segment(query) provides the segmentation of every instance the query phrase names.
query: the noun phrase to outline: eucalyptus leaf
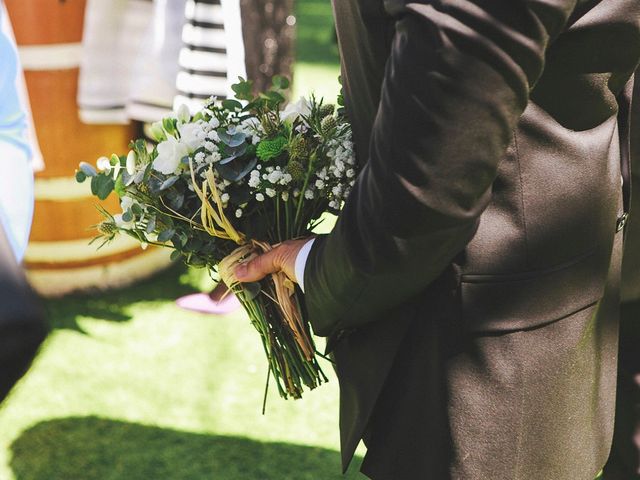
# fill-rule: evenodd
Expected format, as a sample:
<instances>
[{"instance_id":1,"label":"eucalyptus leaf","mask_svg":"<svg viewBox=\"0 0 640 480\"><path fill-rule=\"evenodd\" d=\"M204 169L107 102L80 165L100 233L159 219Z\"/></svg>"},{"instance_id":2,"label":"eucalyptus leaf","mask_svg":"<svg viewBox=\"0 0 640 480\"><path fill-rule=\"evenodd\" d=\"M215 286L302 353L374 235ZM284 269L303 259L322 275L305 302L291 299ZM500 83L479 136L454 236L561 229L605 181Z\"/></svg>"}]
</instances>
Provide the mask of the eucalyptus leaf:
<instances>
[{"instance_id":1,"label":"eucalyptus leaf","mask_svg":"<svg viewBox=\"0 0 640 480\"><path fill-rule=\"evenodd\" d=\"M173 195L169 198L169 205L172 209L177 210L181 208L184 204L184 193L180 192Z\"/></svg>"},{"instance_id":2,"label":"eucalyptus leaf","mask_svg":"<svg viewBox=\"0 0 640 480\"><path fill-rule=\"evenodd\" d=\"M173 261L177 261L182 255L182 253L178 250L173 250L170 255L170 260Z\"/></svg>"},{"instance_id":3,"label":"eucalyptus leaf","mask_svg":"<svg viewBox=\"0 0 640 480\"><path fill-rule=\"evenodd\" d=\"M175 183L179 178L179 176L173 176L168 178L161 184L159 189L162 191L167 189L174 185Z\"/></svg>"},{"instance_id":4,"label":"eucalyptus leaf","mask_svg":"<svg viewBox=\"0 0 640 480\"><path fill-rule=\"evenodd\" d=\"M122 220L125 222L130 222L134 220L134 215L130 209L128 210L122 214Z\"/></svg>"},{"instance_id":5,"label":"eucalyptus leaf","mask_svg":"<svg viewBox=\"0 0 640 480\"><path fill-rule=\"evenodd\" d=\"M86 162L80 162L79 167L82 172L88 177L94 177L98 175L97 171L93 166Z\"/></svg>"},{"instance_id":6,"label":"eucalyptus leaf","mask_svg":"<svg viewBox=\"0 0 640 480\"><path fill-rule=\"evenodd\" d=\"M78 183L82 183L87 179L87 175L81 170L77 170L75 176L75 178Z\"/></svg>"},{"instance_id":7,"label":"eucalyptus leaf","mask_svg":"<svg viewBox=\"0 0 640 480\"><path fill-rule=\"evenodd\" d=\"M132 213L135 215L140 216L143 214L143 210L141 206L139 204L135 203L134 203L131 208Z\"/></svg>"},{"instance_id":8,"label":"eucalyptus leaf","mask_svg":"<svg viewBox=\"0 0 640 480\"><path fill-rule=\"evenodd\" d=\"M105 175L99 175L92 177L91 186L92 193L96 196L101 200L105 200L109 196L113 190L115 185L112 177Z\"/></svg>"},{"instance_id":9,"label":"eucalyptus leaf","mask_svg":"<svg viewBox=\"0 0 640 480\"><path fill-rule=\"evenodd\" d=\"M156 224L156 218L155 216L151 216L148 221L146 229L146 233L150 234L155 230Z\"/></svg>"},{"instance_id":10,"label":"eucalyptus leaf","mask_svg":"<svg viewBox=\"0 0 640 480\"><path fill-rule=\"evenodd\" d=\"M122 179L122 182L125 187L129 186L133 183L134 183L136 175L130 175L126 169L125 169L120 177L118 177ZM138 173L143 175L145 173L143 172L138 172Z\"/></svg>"},{"instance_id":11,"label":"eucalyptus leaf","mask_svg":"<svg viewBox=\"0 0 640 480\"><path fill-rule=\"evenodd\" d=\"M168 229L161 232L158 236L158 240L161 244L162 243L169 241L174 235L176 230L172 229Z\"/></svg>"},{"instance_id":12,"label":"eucalyptus leaf","mask_svg":"<svg viewBox=\"0 0 640 480\"><path fill-rule=\"evenodd\" d=\"M219 137L222 142L229 147L237 147L246 142L246 135L241 132L235 132L231 129L227 130L221 128L217 130L217 132Z\"/></svg>"},{"instance_id":13,"label":"eucalyptus leaf","mask_svg":"<svg viewBox=\"0 0 640 480\"><path fill-rule=\"evenodd\" d=\"M239 157L240 157L246 153L248 147L246 142L243 142L242 144L236 147L230 147L224 150L226 157L218 162L223 165L224 165L234 160Z\"/></svg>"},{"instance_id":14,"label":"eucalyptus leaf","mask_svg":"<svg viewBox=\"0 0 640 480\"><path fill-rule=\"evenodd\" d=\"M227 99L222 101L222 106L227 110L231 111L240 110L242 109L242 105L239 101L232 99Z\"/></svg>"},{"instance_id":15,"label":"eucalyptus leaf","mask_svg":"<svg viewBox=\"0 0 640 480\"><path fill-rule=\"evenodd\" d=\"M238 161L225 164L219 162L214 165L218 173L226 180L233 182L235 182L241 179L249 173L256 165L258 160L254 157L247 161Z\"/></svg>"}]
</instances>

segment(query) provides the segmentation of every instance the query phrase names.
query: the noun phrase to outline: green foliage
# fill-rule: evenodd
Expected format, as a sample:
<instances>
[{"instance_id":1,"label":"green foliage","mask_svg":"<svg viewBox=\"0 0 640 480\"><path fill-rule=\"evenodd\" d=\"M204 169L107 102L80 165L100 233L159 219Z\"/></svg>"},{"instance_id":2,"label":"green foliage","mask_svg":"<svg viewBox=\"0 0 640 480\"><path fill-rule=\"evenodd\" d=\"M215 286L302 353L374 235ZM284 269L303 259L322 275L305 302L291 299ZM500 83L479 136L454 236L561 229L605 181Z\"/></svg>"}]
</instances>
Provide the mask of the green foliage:
<instances>
[{"instance_id":1,"label":"green foliage","mask_svg":"<svg viewBox=\"0 0 640 480\"><path fill-rule=\"evenodd\" d=\"M283 153L288 143L286 138L282 136L278 137L264 140L259 143L256 150L256 155L263 161L267 161L273 159L277 157Z\"/></svg>"},{"instance_id":2,"label":"green foliage","mask_svg":"<svg viewBox=\"0 0 640 480\"><path fill-rule=\"evenodd\" d=\"M92 177L91 182L91 188L92 194L96 196L101 200L105 200L111 193L114 189L115 183L113 179L110 175L104 174L99 174Z\"/></svg>"}]
</instances>

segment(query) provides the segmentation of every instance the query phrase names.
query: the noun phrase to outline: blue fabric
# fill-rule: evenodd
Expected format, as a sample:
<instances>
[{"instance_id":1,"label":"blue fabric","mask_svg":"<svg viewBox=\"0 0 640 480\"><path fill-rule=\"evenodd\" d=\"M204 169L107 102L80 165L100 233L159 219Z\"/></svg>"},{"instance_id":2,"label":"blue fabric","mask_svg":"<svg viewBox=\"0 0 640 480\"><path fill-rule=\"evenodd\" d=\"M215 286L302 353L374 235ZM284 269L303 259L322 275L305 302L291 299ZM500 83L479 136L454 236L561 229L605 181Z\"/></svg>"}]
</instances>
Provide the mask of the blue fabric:
<instances>
[{"instance_id":1,"label":"blue fabric","mask_svg":"<svg viewBox=\"0 0 640 480\"><path fill-rule=\"evenodd\" d=\"M20 261L23 257L27 245L33 210L33 174L30 161L31 151L27 137L28 123L26 112L21 102L18 90L18 84L20 72L16 48L7 20L4 5L0 1L0 23L3 27L0 31L0 198L0 222L8 237L16 258Z\"/></svg>"}]
</instances>

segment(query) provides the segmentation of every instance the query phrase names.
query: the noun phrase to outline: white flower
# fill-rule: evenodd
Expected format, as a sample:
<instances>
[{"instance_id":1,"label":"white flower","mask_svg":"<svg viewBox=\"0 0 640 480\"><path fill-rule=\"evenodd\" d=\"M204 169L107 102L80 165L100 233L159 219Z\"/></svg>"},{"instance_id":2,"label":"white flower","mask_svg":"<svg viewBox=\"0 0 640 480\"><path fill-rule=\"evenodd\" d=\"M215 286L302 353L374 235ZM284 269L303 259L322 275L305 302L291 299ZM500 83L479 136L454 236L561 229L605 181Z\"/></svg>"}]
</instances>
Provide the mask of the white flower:
<instances>
[{"instance_id":1,"label":"white flower","mask_svg":"<svg viewBox=\"0 0 640 480\"><path fill-rule=\"evenodd\" d=\"M213 152L207 157L207 163L214 163L220 161L222 157L221 158L221 154L217 151Z\"/></svg>"},{"instance_id":2,"label":"white flower","mask_svg":"<svg viewBox=\"0 0 640 480\"><path fill-rule=\"evenodd\" d=\"M241 217L243 212L240 208L236 210L235 215L238 219L239 218Z\"/></svg>"},{"instance_id":3,"label":"white flower","mask_svg":"<svg viewBox=\"0 0 640 480\"><path fill-rule=\"evenodd\" d=\"M196 162L196 163L200 163L204 162L205 158L205 154L202 152L198 152L195 156L194 158Z\"/></svg>"},{"instance_id":4,"label":"white flower","mask_svg":"<svg viewBox=\"0 0 640 480\"><path fill-rule=\"evenodd\" d=\"M295 189L293 193L294 198L295 198L299 197L300 193L300 190L299 189Z\"/></svg>"},{"instance_id":5,"label":"white flower","mask_svg":"<svg viewBox=\"0 0 640 480\"><path fill-rule=\"evenodd\" d=\"M167 137L165 132L161 120L156 122L152 123L149 129L149 132L151 136L155 141L160 142L166 139Z\"/></svg>"},{"instance_id":6,"label":"white flower","mask_svg":"<svg viewBox=\"0 0 640 480\"><path fill-rule=\"evenodd\" d=\"M261 202L265 200L265 198L263 194L261 193L257 193L256 196L255 195L257 201Z\"/></svg>"},{"instance_id":7,"label":"white flower","mask_svg":"<svg viewBox=\"0 0 640 480\"><path fill-rule=\"evenodd\" d=\"M158 171L166 175L174 174L179 168L181 163L181 159L188 154L187 146L179 142L174 137L169 137L166 141L161 142L157 147L158 156L156 158L153 163L153 168Z\"/></svg>"},{"instance_id":8,"label":"white flower","mask_svg":"<svg viewBox=\"0 0 640 480\"><path fill-rule=\"evenodd\" d=\"M298 101L294 103L289 103L285 108L280 114L281 121L292 121L296 120L299 116L308 116L311 112L311 106L307 99L301 96Z\"/></svg>"},{"instance_id":9,"label":"white flower","mask_svg":"<svg viewBox=\"0 0 640 480\"><path fill-rule=\"evenodd\" d=\"M220 123L218 119L216 117L212 117L209 121L209 126L214 129L219 127Z\"/></svg>"},{"instance_id":10,"label":"white flower","mask_svg":"<svg viewBox=\"0 0 640 480\"><path fill-rule=\"evenodd\" d=\"M130 150L127 156L126 161L126 169L129 175L134 175L136 170L136 158L137 160L136 153L132 150Z\"/></svg>"},{"instance_id":11,"label":"white flower","mask_svg":"<svg viewBox=\"0 0 640 480\"><path fill-rule=\"evenodd\" d=\"M195 150L200 147L204 139L204 133L201 122L197 122L195 123L188 123L182 124L178 126L178 130L180 134L180 142L187 147L189 152L193 152Z\"/></svg>"},{"instance_id":12,"label":"white flower","mask_svg":"<svg viewBox=\"0 0 640 480\"><path fill-rule=\"evenodd\" d=\"M209 152L213 152L218 150L215 144L212 142L208 140L204 142L204 146Z\"/></svg>"},{"instance_id":13,"label":"white flower","mask_svg":"<svg viewBox=\"0 0 640 480\"><path fill-rule=\"evenodd\" d=\"M277 184L283 176L282 172L278 170L275 170L268 175L268 180L273 184Z\"/></svg>"},{"instance_id":14,"label":"white flower","mask_svg":"<svg viewBox=\"0 0 640 480\"><path fill-rule=\"evenodd\" d=\"M208 139L215 142L219 142L219 138L218 133L214 130L210 130L206 135Z\"/></svg>"},{"instance_id":15,"label":"white flower","mask_svg":"<svg viewBox=\"0 0 640 480\"><path fill-rule=\"evenodd\" d=\"M347 169L346 176L349 178L353 178L355 175L355 171L353 169L349 169L348 171Z\"/></svg>"},{"instance_id":16,"label":"white flower","mask_svg":"<svg viewBox=\"0 0 640 480\"><path fill-rule=\"evenodd\" d=\"M255 188L259 185L260 181L260 179L259 177L251 176L248 182L248 184L251 188Z\"/></svg>"},{"instance_id":17,"label":"white flower","mask_svg":"<svg viewBox=\"0 0 640 480\"><path fill-rule=\"evenodd\" d=\"M220 198L223 203L228 203L229 199L230 199L230 195L227 193L223 193L220 197Z\"/></svg>"},{"instance_id":18,"label":"white flower","mask_svg":"<svg viewBox=\"0 0 640 480\"><path fill-rule=\"evenodd\" d=\"M112 167L111 166L110 159L104 156L101 157L97 159L97 166L98 170L106 172L108 175L110 172Z\"/></svg>"},{"instance_id":19,"label":"white flower","mask_svg":"<svg viewBox=\"0 0 640 480\"><path fill-rule=\"evenodd\" d=\"M317 181L316 179L315 186L319 189L323 189L325 185L323 181L319 179Z\"/></svg>"},{"instance_id":20,"label":"white flower","mask_svg":"<svg viewBox=\"0 0 640 480\"><path fill-rule=\"evenodd\" d=\"M314 198L314 192L311 190L309 189L305 191L305 198L310 200Z\"/></svg>"},{"instance_id":21,"label":"white flower","mask_svg":"<svg viewBox=\"0 0 640 480\"><path fill-rule=\"evenodd\" d=\"M176 116L177 118L180 123L186 123L190 121L191 117L189 109L187 105L183 104L181 104L178 108L176 112Z\"/></svg>"},{"instance_id":22,"label":"white flower","mask_svg":"<svg viewBox=\"0 0 640 480\"><path fill-rule=\"evenodd\" d=\"M333 187L332 192L334 196L339 197L342 193L342 186L340 185Z\"/></svg>"},{"instance_id":23,"label":"white flower","mask_svg":"<svg viewBox=\"0 0 640 480\"><path fill-rule=\"evenodd\" d=\"M286 202L289 198L289 192L287 191L283 191L281 195L282 200Z\"/></svg>"},{"instance_id":24,"label":"white flower","mask_svg":"<svg viewBox=\"0 0 640 480\"><path fill-rule=\"evenodd\" d=\"M275 197L276 193L276 191L274 189L270 188L266 188L265 193L266 191L267 196L271 197L271 198Z\"/></svg>"}]
</instances>

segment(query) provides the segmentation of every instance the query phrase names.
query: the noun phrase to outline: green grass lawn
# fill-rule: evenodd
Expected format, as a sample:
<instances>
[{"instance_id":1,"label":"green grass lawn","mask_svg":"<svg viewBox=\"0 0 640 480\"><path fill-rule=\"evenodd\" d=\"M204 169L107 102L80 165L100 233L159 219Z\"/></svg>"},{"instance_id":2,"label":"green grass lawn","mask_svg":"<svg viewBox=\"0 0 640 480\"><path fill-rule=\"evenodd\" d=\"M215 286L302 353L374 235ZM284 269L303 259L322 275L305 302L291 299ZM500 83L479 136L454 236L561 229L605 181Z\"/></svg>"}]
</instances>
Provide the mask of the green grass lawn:
<instances>
[{"instance_id":1,"label":"green grass lawn","mask_svg":"<svg viewBox=\"0 0 640 480\"><path fill-rule=\"evenodd\" d=\"M175 297L208 286L204 272L177 266L155 278L124 290L89 296L75 296L47 302L53 330L30 372L0 410L0 479L219 479L223 480L340 479L337 420L337 383L329 365L325 365L331 382L306 395L302 401L283 401L273 388L268 398L267 415L260 415L266 367L259 339L243 313L217 317L183 312L172 304ZM346 479L364 478L353 469Z\"/></svg>"},{"instance_id":2,"label":"green grass lawn","mask_svg":"<svg viewBox=\"0 0 640 480\"><path fill-rule=\"evenodd\" d=\"M219 317L183 312L172 303L178 296L212 286L204 272L177 266L148 281L119 291L74 296L46 302L52 331L31 370L0 409L0 480L164 480L168 479L265 480L299 480L364 479L358 472L359 458L345 478L340 475L338 424L338 386L330 365L324 367L331 381L298 401L283 401L272 388L265 415L260 414L267 367L259 338L242 312ZM338 90L338 53L334 43L329 2L325 0L297 0L298 45L294 95L313 92L333 102Z\"/></svg>"}]
</instances>

